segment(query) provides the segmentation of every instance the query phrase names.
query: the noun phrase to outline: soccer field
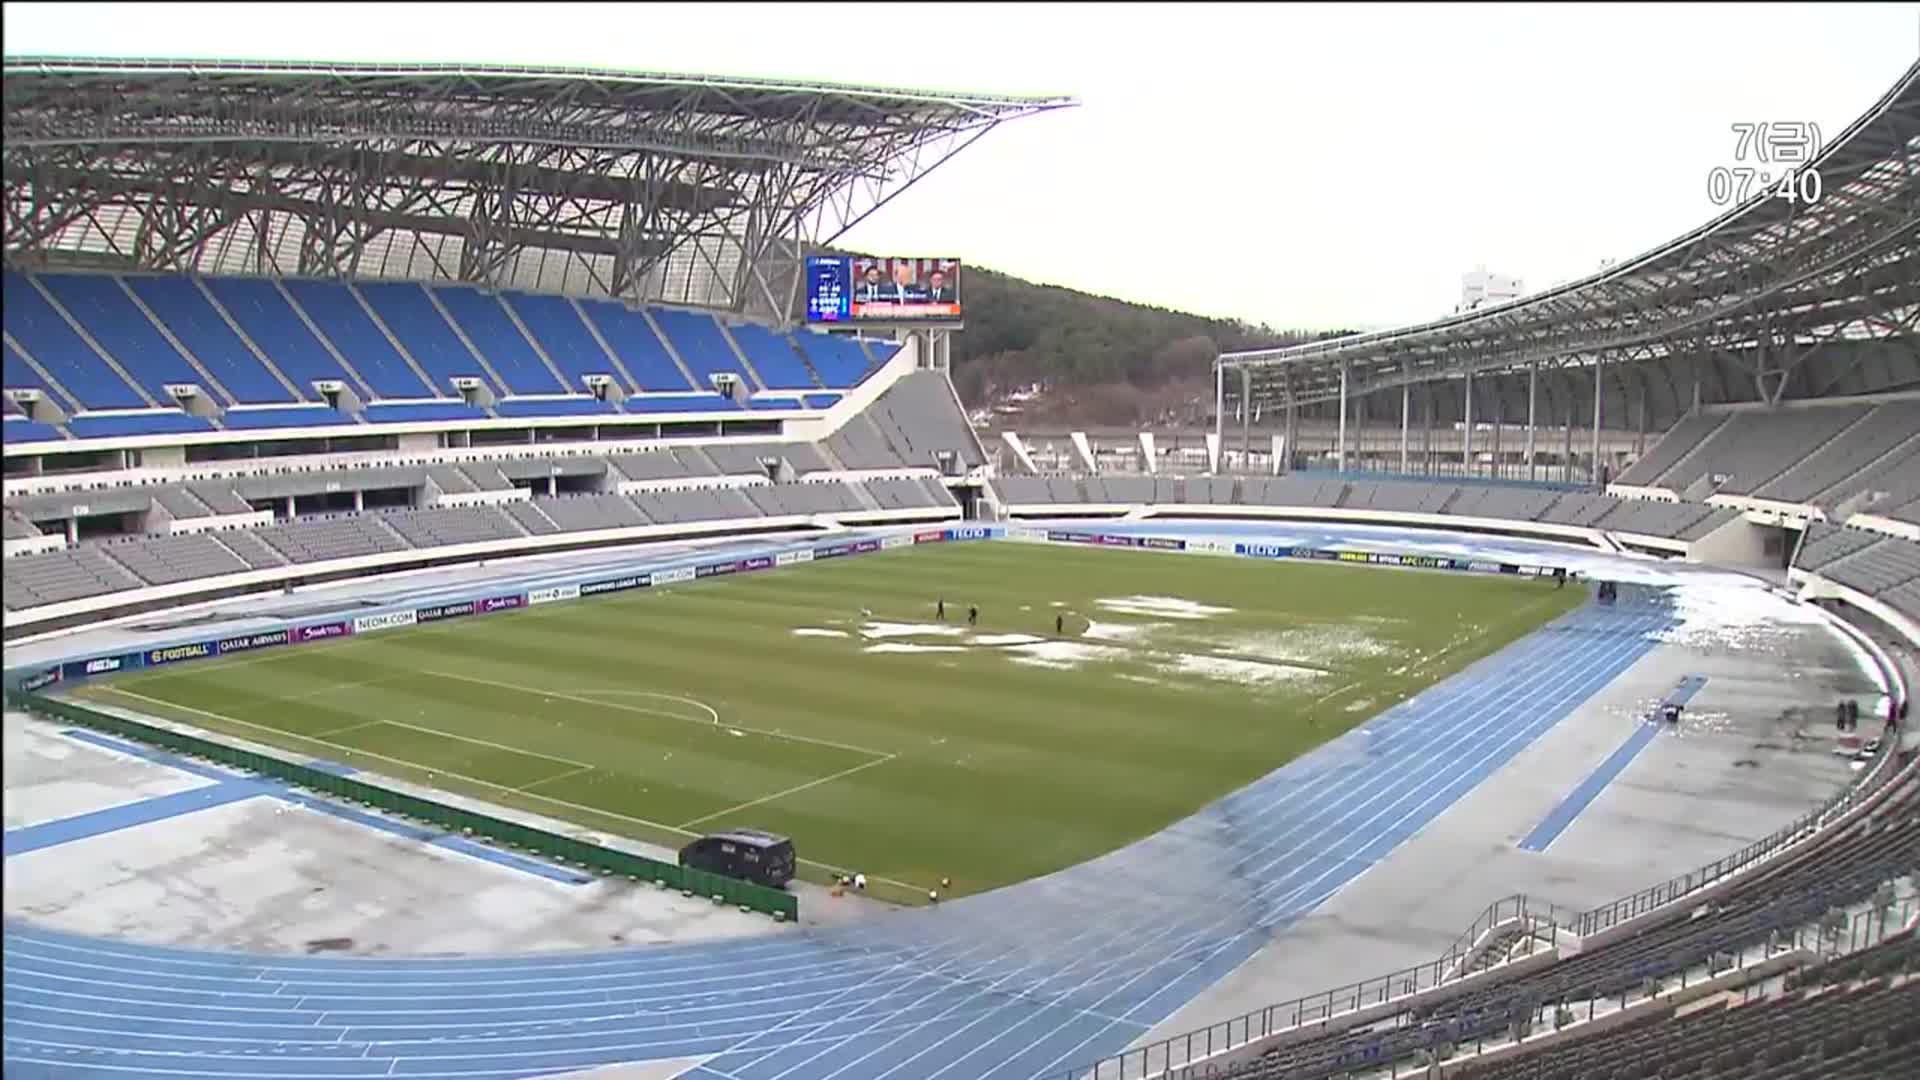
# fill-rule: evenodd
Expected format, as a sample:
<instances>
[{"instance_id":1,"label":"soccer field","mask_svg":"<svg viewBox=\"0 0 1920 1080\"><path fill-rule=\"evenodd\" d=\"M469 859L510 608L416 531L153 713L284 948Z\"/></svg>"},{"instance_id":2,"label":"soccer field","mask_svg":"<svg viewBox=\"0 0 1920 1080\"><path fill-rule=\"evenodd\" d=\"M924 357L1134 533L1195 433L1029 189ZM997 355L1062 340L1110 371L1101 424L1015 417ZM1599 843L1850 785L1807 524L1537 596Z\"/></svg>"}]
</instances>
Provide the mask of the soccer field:
<instances>
[{"instance_id":1,"label":"soccer field","mask_svg":"<svg viewBox=\"0 0 1920 1080\"><path fill-rule=\"evenodd\" d=\"M973 893L1060 869L1148 835L1530 631L1585 598L1541 580L991 542L918 547L629 593L145 673L82 686L74 694L673 847L700 833L744 825L793 835L808 878L822 880L828 866L861 870L904 900L950 876L953 894Z\"/></svg>"}]
</instances>

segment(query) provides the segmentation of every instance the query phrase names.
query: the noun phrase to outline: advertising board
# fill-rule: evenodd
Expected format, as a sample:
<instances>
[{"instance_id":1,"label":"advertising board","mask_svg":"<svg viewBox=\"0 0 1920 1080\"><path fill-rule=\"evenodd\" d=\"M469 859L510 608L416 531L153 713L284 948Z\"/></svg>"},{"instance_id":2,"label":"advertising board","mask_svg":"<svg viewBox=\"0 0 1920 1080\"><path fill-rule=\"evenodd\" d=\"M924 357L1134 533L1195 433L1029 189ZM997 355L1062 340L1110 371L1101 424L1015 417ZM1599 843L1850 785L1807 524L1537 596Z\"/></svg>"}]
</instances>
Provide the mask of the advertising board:
<instances>
[{"instance_id":1,"label":"advertising board","mask_svg":"<svg viewBox=\"0 0 1920 1080\"><path fill-rule=\"evenodd\" d=\"M411 610L359 617L353 620L352 628L354 633L364 633L391 628L415 625L417 620L417 613Z\"/></svg>"}]
</instances>

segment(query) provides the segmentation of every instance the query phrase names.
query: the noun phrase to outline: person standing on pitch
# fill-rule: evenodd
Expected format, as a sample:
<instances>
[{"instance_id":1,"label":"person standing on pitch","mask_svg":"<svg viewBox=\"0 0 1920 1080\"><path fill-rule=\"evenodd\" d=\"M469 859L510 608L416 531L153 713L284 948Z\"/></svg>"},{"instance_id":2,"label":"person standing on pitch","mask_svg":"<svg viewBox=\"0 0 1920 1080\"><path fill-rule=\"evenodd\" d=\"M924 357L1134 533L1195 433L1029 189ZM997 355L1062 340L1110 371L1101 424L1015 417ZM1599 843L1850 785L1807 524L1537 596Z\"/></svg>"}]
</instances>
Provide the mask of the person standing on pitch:
<instances>
[{"instance_id":1,"label":"person standing on pitch","mask_svg":"<svg viewBox=\"0 0 1920 1080\"><path fill-rule=\"evenodd\" d=\"M945 612L944 597L937 599L936 615L939 621L945 622Z\"/></svg>"},{"instance_id":2,"label":"person standing on pitch","mask_svg":"<svg viewBox=\"0 0 1920 1080\"><path fill-rule=\"evenodd\" d=\"M977 605L970 604L968 610L968 621L970 627L977 625L978 613Z\"/></svg>"},{"instance_id":3,"label":"person standing on pitch","mask_svg":"<svg viewBox=\"0 0 1920 1080\"><path fill-rule=\"evenodd\" d=\"M1064 635L1064 615L1056 614L1056 627L1055 632L1057 637Z\"/></svg>"}]
</instances>

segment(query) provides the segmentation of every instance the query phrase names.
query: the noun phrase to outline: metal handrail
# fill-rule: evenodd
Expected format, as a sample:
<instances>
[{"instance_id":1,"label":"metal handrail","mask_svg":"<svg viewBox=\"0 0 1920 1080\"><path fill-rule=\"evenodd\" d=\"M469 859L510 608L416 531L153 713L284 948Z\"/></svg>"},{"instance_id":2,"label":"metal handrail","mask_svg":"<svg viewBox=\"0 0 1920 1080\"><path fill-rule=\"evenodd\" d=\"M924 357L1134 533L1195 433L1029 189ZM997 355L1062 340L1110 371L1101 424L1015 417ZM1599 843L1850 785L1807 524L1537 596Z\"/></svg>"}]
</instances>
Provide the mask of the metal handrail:
<instances>
[{"instance_id":1,"label":"metal handrail","mask_svg":"<svg viewBox=\"0 0 1920 1080\"><path fill-rule=\"evenodd\" d=\"M1529 920L1553 934L1564 928L1581 939L1658 910L1791 850L1852 811L1898 778L1920 771L1920 759L1899 770L1888 770L1896 749L1887 746L1867 773L1814 810L1729 856L1597 908L1571 916L1550 904L1517 893L1491 904L1437 960L1266 1007L1068 1070L1062 1080L1144 1080L1286 1031L1326 1023L1335 1017L1413 997L1470 976L1464 965L1484 936L1505 923ZM1542 921L1534 913L1544 908L1548 915Z\"/></svg>"}]
</instances>

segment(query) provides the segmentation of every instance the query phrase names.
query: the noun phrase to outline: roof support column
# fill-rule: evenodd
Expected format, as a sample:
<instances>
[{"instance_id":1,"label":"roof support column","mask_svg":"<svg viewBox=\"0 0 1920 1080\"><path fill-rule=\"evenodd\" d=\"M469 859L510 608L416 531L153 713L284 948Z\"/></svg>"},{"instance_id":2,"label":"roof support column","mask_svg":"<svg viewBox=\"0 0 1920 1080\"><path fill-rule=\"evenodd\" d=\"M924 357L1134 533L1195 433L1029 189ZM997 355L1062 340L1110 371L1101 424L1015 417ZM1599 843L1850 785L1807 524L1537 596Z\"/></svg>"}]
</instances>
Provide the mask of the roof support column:
<instances>
[{"instance_id":1,"label":"roof support column","mask_svg":"<svg viewBox=\"0 0 1920 1080\"><path fill-rule=\"evenodd\" d=\"M1601 475L1600 450L1600 428L1602 417L1602 408L1604 359L1597 357L1595 363L1594 386L1594 400L1591 445L1591 481L1597 490L1603 486Z\"/></svg>"},{"instance_id":2,"label":"roof support column","mask_svg":"<svg viewBox=\"0 0 1920 1080\"><path fill-rule=\"evenodd\" d=\"M1285 424L1285 436L1282 447L1284 456L1282 472L1292 473L1292 460L1297 451L1298 431L1297 405L1292 394L1289 375L1288 381Z\"/></svg>"},{"instance_id":3,"label":"roof support column","mask_svg":"<svg viewBox=\"0 0 1920 1080\"><path fill-rule=\"evenodd\" d=\"M1411 391L1410 372L1409 365L1403 361L1403 371L1399 458L1399 471L1403 474L1408 473L1410 468L1409 457L1409 424Z\"/></svg>"},{"instance_id":4,"label":"roof support column","mask_svg":"<svg viewBox=\"0 0 1920 1080\"><path fill-rule=\"evenodd\" d=\"M1224 437L1224 365L1216 360L1216 380L1214 440L1215 448L1219 447ZM1215 473L1219 473L1219 463L1216 449L1212 469Z\"/></svg>"},{"instance_id":5,"label":"roof support column","mask_svg":"<svg viewBox=\"0 0 1920 1080\"><path fill-rule=\"evenodd\" d=\"M1572 452L1572 436L1575 417L1574 380L1570 374L1565 374L1564 378L1567 392L1566 398L1563 456L1561 471L1561 482L1571 484L1574 474Z\"/></svg>"},{"instance_id":6,"label":"roof support column","mask_svg":"<svg viewBox=\"0 0 1920 1080\"><path fill-rule=\"evenodd\" d=\"M1429 476L1433 475L1433 430L1435 409L1433 383L1423 381L1423 473Z\"/></svg>"},{"instance_id":7,"label":"roof support column","mask_svg":"<svg viewBox=\"0 0 1920 1080\"><path fill-rule=\"evenodd\" d=\"M1243 469L1250 459L1251 445L1251 415L1252 411L1251 392L1251 370L1242 366L1241 371L1240 389L1242 424L1241 441L1242 463Z\"/></svg>"},{"instance_id":8,"label":"roof support column","mask_svg":"<svg viewBox=\"0 0 1920 1080\"><path fill-rule=\"evenodd\" d=\"M1343 359L1340 373L1339 414L1337 432L1336 465L1337 470L1345 471L1346 466L1347 425L1349 378L1349 365Z\"/></svg>"},{"instance_id":9,"label":"roof support column","mask_svg":"<svg viewBox=\"0 0 1920 1080\"><path fill-rule=\"evenodd\" d=\"M1502 478L1503 471L1502 450L1502 439L1504 424L1504 388L1497 377L1495 384L1494 421L1491 452L1492 456L1491 477L1497 480Z\"/></svg>"},{"instance_id":10,"label":"roof support column","mask_svg":"<svg viewBox=\"0 0 1920 1080\"><path fill-rule=\"evenodd\" d=\"M1534 471L1533 448L1533 430L1540 390L1540 361L1536 360L1527 366L1527 482L1539 479L1539 474Z\"/></svg>"},{"instance_id":11,"label":"roof support column","mask_svg":"<svg viewBox=\"0 0 1920 1080\"><path fill-rule=\"evenodd\" d=\"M1463 474L1467 476L1473 475L1474 425L1474 403L1472 370L1465 373L1464 388Z\"/></svg>"}]
</instances>

